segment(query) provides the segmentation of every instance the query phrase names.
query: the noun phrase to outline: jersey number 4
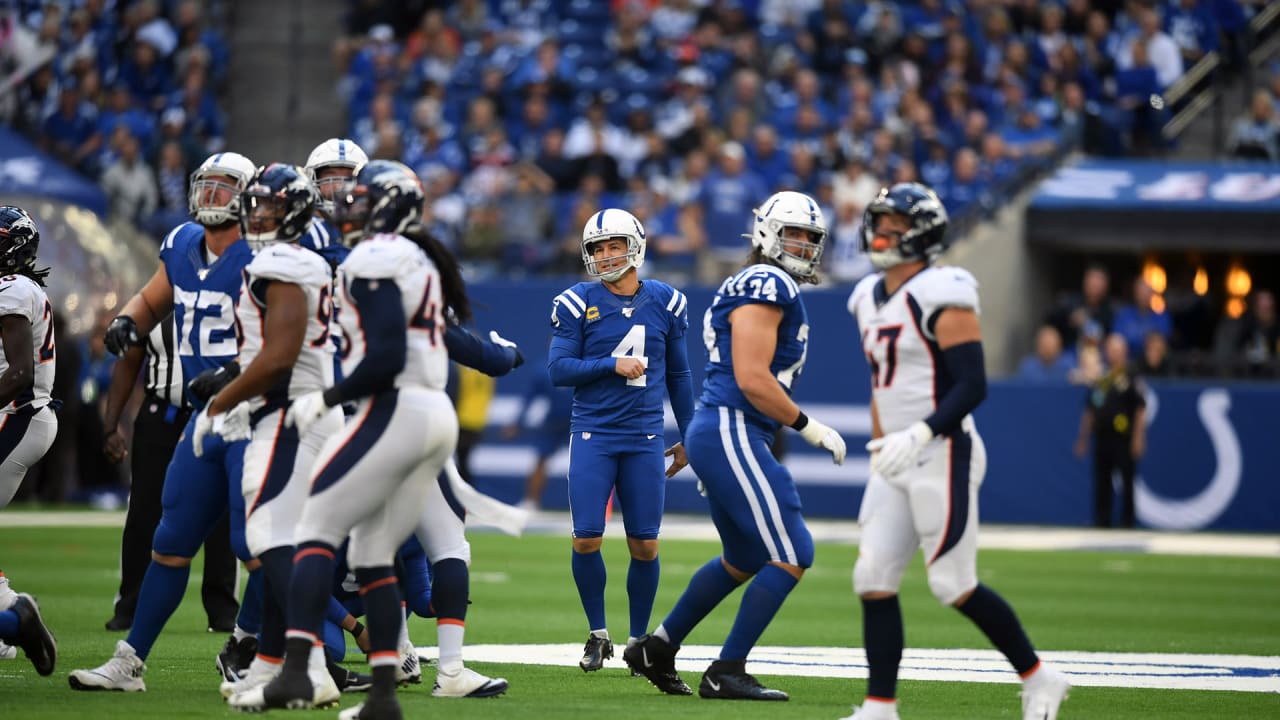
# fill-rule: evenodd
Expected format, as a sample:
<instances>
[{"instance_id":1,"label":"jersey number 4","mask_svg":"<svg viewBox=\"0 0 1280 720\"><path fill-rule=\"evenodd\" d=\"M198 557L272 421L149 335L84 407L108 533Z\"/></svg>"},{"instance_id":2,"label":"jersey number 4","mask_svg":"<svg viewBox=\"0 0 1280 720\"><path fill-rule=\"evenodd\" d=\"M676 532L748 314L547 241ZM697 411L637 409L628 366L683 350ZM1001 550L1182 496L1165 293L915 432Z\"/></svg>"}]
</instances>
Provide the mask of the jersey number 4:
<instances>
[{"instance_id":1,"label":"jersey number 4","mask_svg":"<svg viewBox=\"0 0 1280 720\"><path fill-rule=\"evenodd\" d=\"M873 388L889 388L893 381L896 368L896 346L903 327L898 325L879 328L876 337L876 341L885 343L884 358L883 365L875 359L875 355L871 352L867 352L866 355L871 375Z\"/></svg>"},{"instance_id":2,"label":"jersey number 4","mask_svg":"<svg viewBox=\"0 0 1280 720\"><path fill-rule=\"evenodd\" d=\"M646 339L645 326L641 324L635 324L613 350L610 356L615 358L626 357L632 357L641 361L647 369L649 360L645 354L645 345ZM627 379L626 386L645 387L647 380L647 373L632 379Z\"/></svg>"}]
</instances>

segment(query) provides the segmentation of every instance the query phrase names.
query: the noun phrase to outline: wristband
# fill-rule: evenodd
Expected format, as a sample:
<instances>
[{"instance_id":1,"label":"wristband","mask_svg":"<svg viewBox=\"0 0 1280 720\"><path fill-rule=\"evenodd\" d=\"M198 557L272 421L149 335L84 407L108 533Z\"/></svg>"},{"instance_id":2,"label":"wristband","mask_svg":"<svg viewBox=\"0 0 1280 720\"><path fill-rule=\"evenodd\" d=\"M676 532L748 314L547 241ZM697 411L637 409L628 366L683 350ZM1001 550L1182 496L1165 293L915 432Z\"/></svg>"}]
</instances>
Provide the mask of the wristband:
<instances>
[{"instance_id":1,"label":"wristband","mask_svg":"<svg viewBox=\"0 0 1280 720\"><path fill-rule=\"evenodd\" d=\"M797 431L801 431L809 424L809 417L801 410L796 420L790 424L791 428Z\"/></svg>"}]
</instances>

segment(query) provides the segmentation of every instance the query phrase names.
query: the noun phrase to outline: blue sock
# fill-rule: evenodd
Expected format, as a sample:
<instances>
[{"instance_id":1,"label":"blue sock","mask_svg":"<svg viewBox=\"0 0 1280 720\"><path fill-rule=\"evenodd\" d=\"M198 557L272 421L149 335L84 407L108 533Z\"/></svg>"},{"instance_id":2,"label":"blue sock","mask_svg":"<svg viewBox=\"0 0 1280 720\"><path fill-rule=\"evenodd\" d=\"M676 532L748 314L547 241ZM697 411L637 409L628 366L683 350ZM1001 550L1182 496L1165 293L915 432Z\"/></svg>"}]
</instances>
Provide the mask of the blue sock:
<instances>
[{"instance_id":1,"label":"blue sock","mask_svg":"<svg viewBox=\"0 0 1280 720\"><path fill-rule=\"evenodd\" d=\"M798 579L777 565L766 564L756 575L745 591L737 616L720 654L720 660L745 660L750 651L782 605L787 596L798 583Z\"/></svg>"},{"instance_id":2,"label":"blue sock","mask_svg":"<svg viewBox=\"0 0 1280 720\"><path fill-rule=\"evenodd\" d=\"M311 634L313 642L321 639L328 601L331 597L330 588L334 570L334 547L322 542L307 542L296 546L286 609L288 632L301 632Z\"/></svg>"},{"instance_id":3,"label":"blue sock","mask_svg":"<svg viewBox=\"0 0 1280 720\"><path fill-rule=\"evenodd\" d=\"M244 631L253 635L257 635L261 629L263 606L263 576L261 568L250 571L243 593L240 607L236 622L237 627Z\"/></svg>"},{"instance_id":4,"label":"blue sock","mask_svg":"<svg viewBox=\"0 0 1280 720\"><path fill-rule=\"evenodd\" d=\"M673 646L678 647L697 624L740 584L725 568L719 556L709 561L694 574L685 590L662 624Z\"/></svg>"},{"instance_id":5,"label":"blue sock","mask_svg":"<svg viewBox=\"0 0 1280 720\"><path fill-rule=\"evenodd\" d=\"M366 605L370 645L370 661L389 653L398 659L398 645L400 625L404 620L398 583L392 565L382 567L356 569L356 576Z\"/></svg>"},{"instance_id":6,"label":"blue sock","mask_svg":"<svg viewBox=\"0 0 1280 720\"><path fill-rule=\"evenodd\" d=\"M0 641L12 641L16 638L19 628L19 619L17 613L12 610L0 611Z\"/></svg>"},{"instance_id":7,"label":"blue sock","mask_svg":"<svg viewBox=\"0 0 1280 720\"><path fill-rule=\"evenodd\" d=\"M1032 670L1039 661L1034 649L1014 611L1000 595L984 585L979 584L965 603L957 609L975 623L996 647L1005 655L1019 675L1024 675Z\"/></svg>"},{"instance_id":8,"label":"blue sock","mask_svg":"<svg viewBox=\"0 0 1280 720\"><path fill-rule=\"evenodd\" d=\"M469 569L463 560L456 558L447 558L434 564L432 569L433 579L433 600L436 618L465 621L466 616L469 591Z\"/></svg>"},{"instance_id":9,"label":"blue sock","mask_svg":"<svg viewBox=\"0 0 1280 720\"><path fill-rule=\"evenodd\" d=\"M152 561L146 572L140 589L133 623L127 641L135 650L138 657L145 660L168 619L179 606L186 591L190 567L172 567Z\"/></svg>"},{"instance_id":10,"label":"blue sock","mask_svg":"<svg viewBox=\"0 0 1280 720\"><path fill-rule=\"evenodd\" d=\"M898 595L886 598L876 599L862 599L864 644L869 671L867 697L889 701L896 698L896 683L904 645L904 630Z\"/></svg>"},{"instance_id":11,"label":"blue sock","mask_svg":"<svg viewBox=\"0 0 1280 720\"><path fill-rule=\"evenodd\" d=\"M589 631L607 628L604 597L607 575L601 552L598 550L591 553L572 552L572 572L585 613L589 623Z\"/></svg>"},{"instance_id":12,"label":"blue sock","mask_svg":"<svg viewBox=\"0 0 1280 720\"><path fill-rule=\"evenodd\" d=\"M633 557L630 563L626 583L629 602L630 618L630 637L639 637L646 634L659 582L660 570L660 560L656 557L652 560L640 560Z\"/></svg>"}]
</instances>

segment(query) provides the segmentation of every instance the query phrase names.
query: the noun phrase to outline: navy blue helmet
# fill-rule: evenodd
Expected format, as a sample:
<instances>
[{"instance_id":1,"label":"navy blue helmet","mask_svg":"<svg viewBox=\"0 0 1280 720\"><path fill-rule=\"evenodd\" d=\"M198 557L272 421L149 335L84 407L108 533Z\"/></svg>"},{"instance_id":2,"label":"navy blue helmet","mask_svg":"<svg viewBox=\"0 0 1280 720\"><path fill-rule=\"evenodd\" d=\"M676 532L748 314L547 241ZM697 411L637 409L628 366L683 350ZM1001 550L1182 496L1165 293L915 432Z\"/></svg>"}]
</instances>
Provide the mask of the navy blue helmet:
<instances>
[{"instance_id":1,"label":"navy blue helmet","mask_svg":"<svg viewBox=\"0 0 1280 720\"><path fill-rule=\"evenodd\" d=\"M402 234L407 228L421 220L425 194L421 181L413 171L401 163L389 160L374 160L364 166L349 185L335 200L335 221L347 245L354 245L366 236L382 233Z\"/></svg>"},{"instance_id":2,"label":"navy blue helmet","mask_svg":"<svg viewBox=\"0 0 1280 720\"><path fill-rule=\"evenodd\" d=\"M908 261L921 261L932 263L948 246L945 236L948 220L946 209L934 191L919 183L899 183L882 190L864 211L861 245L877 269L885 269ZM900 235L896 246L876 241L876 221L879 216L899 214L908 218L911 227Z\"/></svg>"},{"instance_id":3,"label":"navy blue helmet","mask_svg":"<svg viewBox=\"0 0 1280 720\"><path fill-rule=\"evenodd\" d=\"M241 194L240 219L242 230L251 247L256 251L273 242L295 242L305 233L313 217L319 195L304 169L284 163L273 163L258 169Z\"/></svg>"},{"instance_id":4,"label":"navy blue helmet","mask_svg":"<svg viewBox=\"0 0 1280 720\"><path fill-rule=\"evenodd\" d=\"M0 274L13 274L33 271L40 239L40 233L32 217L23 208L4 204L0 209Z\"/></svg>"}]
</instances>

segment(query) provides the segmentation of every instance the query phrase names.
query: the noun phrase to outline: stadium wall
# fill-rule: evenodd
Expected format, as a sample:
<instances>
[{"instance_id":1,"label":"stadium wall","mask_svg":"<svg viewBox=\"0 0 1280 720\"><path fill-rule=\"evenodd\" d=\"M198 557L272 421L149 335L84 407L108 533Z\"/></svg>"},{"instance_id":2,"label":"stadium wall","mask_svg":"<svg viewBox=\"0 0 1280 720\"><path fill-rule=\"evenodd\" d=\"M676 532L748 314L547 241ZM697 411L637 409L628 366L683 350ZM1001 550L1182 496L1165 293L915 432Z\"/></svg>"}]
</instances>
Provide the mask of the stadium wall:
<instances>
[{"instance_id":1,"label":"stadium wall","mask_svg":"<svg viewBox=\"0 0 1280 720\"><path fill-rule=\"evenodd\" d=\"M1280 384L1169 382L1151 386L1148 454L1141 464L1137 510L1140 523L1153 528L1280 531L1280 484L1274 483L1274 468L1280 467L1280 450L1268 419L1280 403ZM1086 526L1091 520L1092 484L1088 460L1074 458L1072 449L1086 390L1072 386L1031 386L996 380L976 417L989 454L989 469L981 495L982 517L988 522ZM517 417L521 397L535 373L544 371L552 299L573 280L473 284L470 289L477 306L477 328L495 329L521 346L529 363L498 382L484 440L471 459L480 488L508 501L518 500L535 456L527 432L510 442L498 431ZM807 290L805 300L812 330L806 366L795 388L795 397L810 413L837 428L856 450L869 436L869 384L853 321L844 307L850 288ZM865 454L854 451L841 467L786 432L787 463L798 483L807 514L816 517L855 518L868 472ZM715 292L709 288L689 287L690 325L689 351L696 387L700 386L706 355L701 339L701 318ZM686 469L667 486L668 511L705 513L705 501L695 492L695 476ZM545 507L567 508L567 493L563 480L568 454L563 448L552 458ZM668 418L669 441L677 439L674 421Z\"/></svg>"}]
</instances>

